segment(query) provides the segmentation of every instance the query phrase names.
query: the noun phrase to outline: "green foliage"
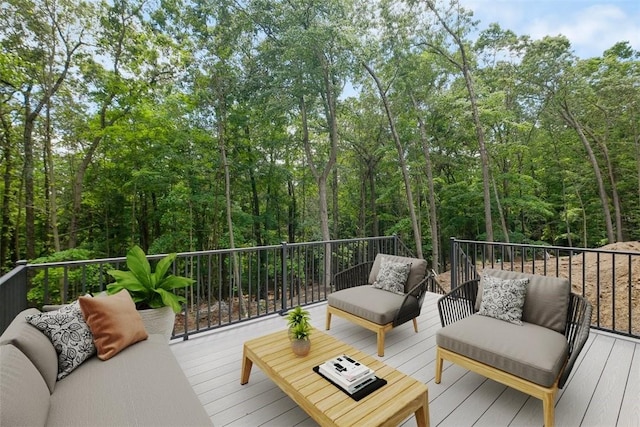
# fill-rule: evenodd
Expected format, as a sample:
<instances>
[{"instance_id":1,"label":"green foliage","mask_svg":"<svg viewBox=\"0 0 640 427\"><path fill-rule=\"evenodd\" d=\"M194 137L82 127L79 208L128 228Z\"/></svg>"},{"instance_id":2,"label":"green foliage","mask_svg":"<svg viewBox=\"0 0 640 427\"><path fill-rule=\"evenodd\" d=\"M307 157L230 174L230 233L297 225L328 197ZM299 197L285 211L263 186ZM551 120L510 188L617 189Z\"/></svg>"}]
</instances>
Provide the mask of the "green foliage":
<instances>
[{"instance_id":1,"label":"green foliage","mask_svg":"<svg viewBox=\"0 0 640 427\"><path fill-rule=\"evenodd\" d=\"M287 320L288 324L290 337L293 339L307 339L311 333L312 327L310 323L310 319L309 312L305 310L300 306L296 306L294 309L290 310L287 316Z\"/></svg>"},{"instance_id":2,"label":"green foliage","mask_svg":"<svg viewBox=\"0 0 640 427\"><path fill-rule=\"evenodd\" d=\"M311 333L312 328L310 324L306 323L299 323L290 329L290 332L293 339L308 339Z\"/></svg>"},{"instance_id":3,"label":"green foliage","mask_svg":"<svg viewBox=\"0 0 640 427\"><path fill-rule=\"evenodd\" d=\"M130 2L99 5L70 0L51 7L42 0L6 0L0 20L5 36L0 41L0 92L7 95L2 102L0 144L2 156L0 268L9 269L16 260L57 247L83 247L105 256L123 253L137 241L152 254L229 248L232 236L225 212L229 204L235 247L323 240L322 220L327 216L331 239L398 234L404 242L412 241L413 229L398 155L406 161L419 229L424 239L440 238L441 248L450 235L468 239L485 235L482 163L465 79L456 64L461 55L424 2L319 2L247 0L240 14L233 2L147 3L142 9ZM495 238L555 242L571 240L573 245L596 246L608 241L604 210L620 217L622 239L640 239L639 160L637 141L640 106L640 54L627 42L616 43L599 57L579 59L564 36L533 39L491 25L472 43L476 25L455 0L436 5L454 24L467 50L489 162L492 220ZM390 114L400 139L401 153L396 149L385 109L372 79L364 74L363 61L371 65L384 83ZM64 286L77 293L73 269L68 283L53 269L49 271L51 301L60 299ZM43 277L37 275L29 299L37 304L44 298ZM427 190L425 149L430 155L435 194ZM322 170L331 158L331 141L336 134L338 146L335 168ZM429 200L435 200L438 230L431 236ZM327 206L320 206L321 180L327 180ZM288 265L302 280L308 273L306 265ZM82 274L94 275L99 288L101 274L87 266ZM599 194L597 169L602 177L605 195ZM225 166L229 172L229 194L225 193ZM586 145L591 147L596 162L588 161ZM423 118L425 135L421 135L417 118ZM73 52L56 51L56 47L76 47ZM424 249L434 248L434 241L423 241ZM618 192L619 207L614 206L613 190ZM32 187L18 177L33 177ZM31 128L31 140L21 140Z\"/></svg>"},{"instance_id":4,"label":"green foliage","mask_svg":"<svg viewBox=\"0 0 640 427\"><path fill-rule=\"evenodd\" d=\"M308 324L310 320L310 316L309 312L305 310L300 306L296 306L295 308L289 311L286 318L288 323L287 324L289 328L295 327L301 324Z\"/></svg>"},{"instance_id":5,"label":"green foliage","mask_svg":"<svg viewBox=\"0 0 640 427\"><path fill-rule=\"evenodd\" d=\"M88 264L80 266L53 267L45 269L38 269L36 274L31 280L32 287L28 291L27 298L30 304L38 307L44 304L62 304L74 299L78 296L88 293L96 293L101 291L106 281L106 270L111 266L107 264ZM33 260L33 264L88 260L94 258L94 253L85 249L70 249ZM67 294L63 301L63 292L66 282ZM49 295L45 301L45 294Z\"/></svg>"},{"instance_id":6,"label":"green foliage","mask_svg":"<svg viewBox=\"0 0 640 427\"><path fill-rule=\"evenodd\" d=\"M187 287L194 283L193 279L168 274L168 271L176 257L176 253L170 254L159 260L153 273L146 256L140 247L134 246L127 253L127 263L128 271L114 270L109 270L108 274L115 278L116 282L107 286L107 292L112 295L124 289L129 292L138 308L157 308L170 306L176 314L182 309L182 303L186 302L185 298L175 294L173 290Z\"/></svg>"}]
</instances>

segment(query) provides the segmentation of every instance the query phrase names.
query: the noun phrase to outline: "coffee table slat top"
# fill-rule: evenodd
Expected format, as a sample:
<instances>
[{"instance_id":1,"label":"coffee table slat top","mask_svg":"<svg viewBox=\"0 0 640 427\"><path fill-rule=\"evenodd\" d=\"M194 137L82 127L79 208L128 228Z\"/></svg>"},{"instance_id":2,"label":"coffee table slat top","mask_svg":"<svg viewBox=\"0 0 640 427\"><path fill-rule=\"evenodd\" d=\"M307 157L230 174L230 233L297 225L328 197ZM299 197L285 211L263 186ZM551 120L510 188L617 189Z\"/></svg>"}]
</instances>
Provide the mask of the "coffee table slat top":
<instances>
[{"instance_id":1,"label":"coffee table slat top","mask_svg":"<svg viewBox=\"0 0 640 427\"><path fill-rule=\"evenodd\" d=\"M429 426L427 386L400 372L378 360L329 335L313 329L311 350L306 357L298 357L292 352L287 330L280 331L244 342L241 384L248 382L252 365L255 364L308 414L321 425L350 426L365 425L394 426L399 424L414 413L418 426ZM328 381L312 371L313 367L341 354L346 354L360 361L375 370L376 374L386 380L387 384L359 401L354 400Z\"/></svg>"}]
</instances>

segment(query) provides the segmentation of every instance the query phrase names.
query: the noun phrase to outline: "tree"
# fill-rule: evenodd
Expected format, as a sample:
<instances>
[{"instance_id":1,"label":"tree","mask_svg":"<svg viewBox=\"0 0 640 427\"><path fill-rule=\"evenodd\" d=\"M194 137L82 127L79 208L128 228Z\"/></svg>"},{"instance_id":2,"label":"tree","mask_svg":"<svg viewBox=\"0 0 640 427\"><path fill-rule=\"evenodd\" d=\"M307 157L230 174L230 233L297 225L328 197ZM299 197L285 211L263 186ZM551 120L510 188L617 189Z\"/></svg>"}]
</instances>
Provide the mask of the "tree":
<instances>
[{"instance_id":1,"label":"tree","mask_svg":"<svg viewBox=\"0 0 640 427\"><path fill-rule=\"evenodd\" d=\"M405 160L405 152L396 129L393 116L384 86L372 68L368 64L363 63L364 67L374 80L382 101L397 151L398 155L398 159L404 181L408 207L411 219L412 228L413 228L416 250L416 254L418 258L423 258L421 234L416 215L415 210L409 177Z\"/></svg>"},{"instance_id":2,"label":"tree","mask_svg":"<svg viewBox=\"0 0 640 427\"><path fill-rule=\"evenodd\" d=\"M482 172L486 240L490 242L494 240L492 212L491 211L489 159L485 142L485 136L483 126L481 122L472 72L471 58L467 50L467 44L464 39L465 34L470 30L470 14L462 9L457 1L453 1L449 10L443 15L432 0L426 0L427 6L435 15L439 23L453 40L459 54L459 58L450 53L444 46L433 42L428 42L429 46L437 53L443 56L458 68L463 75L468 94L479 150ZM455 15L451 15L451 11L456 11Z\"/></svg>"},{"instance_id":3,"label":"tree","mask_svg":"<svg viewBox=\"0 0 640 427\"><path fill-rule=\"evenodd\" d=\"M20 63L22 80L16 83L10 82L22 97L23 130L22 135L24 155L23 169L25 190L26 257L32 260L36 256L34 173L35 166L33 137L35 125L43 110L64 83L80 49L85 43L84 39L86 31L90 26L87 16L92 12L90 7L66 0L53 3L47 2L23 0L11 0L4 9L2 27L13 33L3 39L3 45L12 54L25 60Z\"/></svg>"},{"instance_id":4,"label":"tree","mask_svg":"<svg viewBox=\"0 0 640 427\"><path fill-rule=\"evenodd\" d=\"M615 241L614 230L609 205L609 198L606 191L600 167L594 151L582 124L576 115L572 103L574 96L573 91L582 92L580 78L575 73L573 66L574 59L569 50L569 41L563 36L554 38L546 37L540 41L532 43L523 59L523 70L529 77L531 83L543 89L545 98L544 102L550 107L555 109L565 123L574 129L586 152L594 174L602 208L607 235L607 239L610 244Z\"/></svg>"}]
</instances>

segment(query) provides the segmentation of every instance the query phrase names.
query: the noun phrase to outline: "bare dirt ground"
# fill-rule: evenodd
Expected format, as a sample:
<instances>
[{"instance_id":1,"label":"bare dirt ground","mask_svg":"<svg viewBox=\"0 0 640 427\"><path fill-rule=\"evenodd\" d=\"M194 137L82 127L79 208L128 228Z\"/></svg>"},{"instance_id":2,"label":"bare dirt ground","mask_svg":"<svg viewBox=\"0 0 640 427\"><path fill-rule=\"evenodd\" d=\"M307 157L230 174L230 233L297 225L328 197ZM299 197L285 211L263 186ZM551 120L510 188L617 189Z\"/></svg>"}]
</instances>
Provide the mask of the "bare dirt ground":
<instances>
[{"instance_id":1,"label":"bare dirt ground","mask_svg":"<svg viewBox=\"0 0 640 427\"><path fill-rule=\"evenodd\" d=\"M636 241L613 243L602 247L603 250L627 252L638 252L638 256L630 256L623 254L613 256L609 254L588 253L556 258L552 257L546 261L546 275L570 278L574 292L579 294L584 293L593 305L593 312L592 321L593 325L625 332L640 334L640 242ZM536 259L534 268L534 262L514 262L513 270L544 275L544 262ZM450 289L450 272L443 272L436 278L443 288ZM498 264L495 268L511 269L511 263L504 263L502 267ZM629 324L629 314L631 310L631 328ZM481 271L480 265L477 272ZM524 270L520 269L524 264Z\"/></svg>"}]
</instances>

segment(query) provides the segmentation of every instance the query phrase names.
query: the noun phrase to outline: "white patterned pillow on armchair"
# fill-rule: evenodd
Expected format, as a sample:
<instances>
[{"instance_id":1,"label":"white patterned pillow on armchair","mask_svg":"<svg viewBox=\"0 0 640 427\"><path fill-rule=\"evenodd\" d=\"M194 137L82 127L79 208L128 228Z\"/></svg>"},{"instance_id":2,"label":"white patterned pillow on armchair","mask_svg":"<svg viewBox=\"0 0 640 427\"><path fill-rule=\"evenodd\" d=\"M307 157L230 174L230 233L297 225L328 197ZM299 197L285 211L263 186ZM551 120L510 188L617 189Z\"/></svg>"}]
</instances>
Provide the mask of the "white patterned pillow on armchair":
<instances>
[{"instance_id":1,"label":"white patterned pillow on armchair","mask_svg":"<svg viewBox=\"0 0 640 427\"><path fill-rule=\"evenodd\" d=\"M383 258L380 265L380 269L377 277L372 286L381 289L395 293L404 295L404 288L411 268L411 264L390 261L385 258Z\"/></svg>"},{"instance_id":2,"label":"white patterned pillow on armchair","mask_svg":"<svg viewBox=\"0 0 640 427\"><path fill-rule=\"evenodd\" d=\"M529 282L529 278L519 279L502 279L484 274L482 278L483 282L482 294L482 298L478 314L506 321L518 325L522 325L521 319L526 295L527 285Z\"/></svg>"}]
</instances>

